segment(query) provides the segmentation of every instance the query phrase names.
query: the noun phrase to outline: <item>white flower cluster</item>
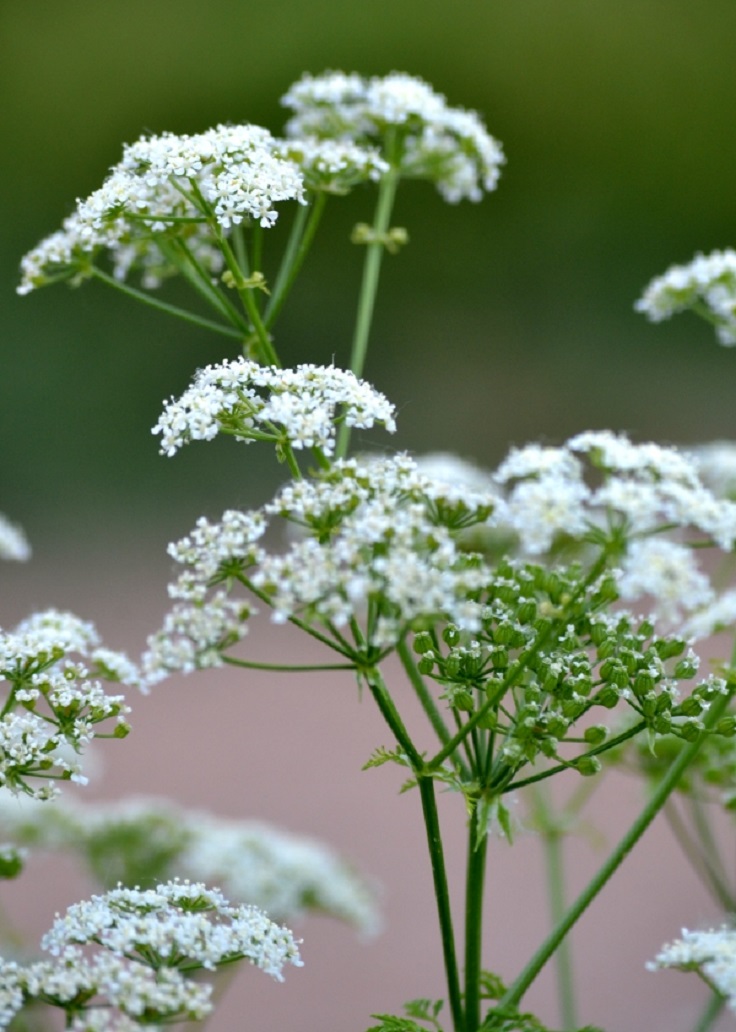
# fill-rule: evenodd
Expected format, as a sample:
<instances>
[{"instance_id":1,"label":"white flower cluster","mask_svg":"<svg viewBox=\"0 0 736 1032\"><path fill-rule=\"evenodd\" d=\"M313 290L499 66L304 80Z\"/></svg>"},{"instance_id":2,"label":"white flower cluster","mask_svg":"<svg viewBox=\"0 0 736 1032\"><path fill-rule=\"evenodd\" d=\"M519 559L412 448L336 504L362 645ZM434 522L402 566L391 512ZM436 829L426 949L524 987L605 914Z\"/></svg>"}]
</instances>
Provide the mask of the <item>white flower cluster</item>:
<instances>
[{"instance_id":1,"label":"white flower cluster","mask_svg":"<svg viewBox=\"0 0 736 1032\"><path fill-rule=\"evenodd\" d=\"M736 502L736 442L721 440L689 448L700 477L704 484L718 497L728 498Z\"/></svg>"},{"instance_id":2,"label":"white flower cluster","mask_svg":"<svg viewBox=\"0 0 736 1032\"><path fill-rule=\"evenodd\" d=\"M606 430L579 434L557 449L533 445L512 452L495 474L496 482L507 486L507 517L524 553L541 554L549 550L560 535L583 539L602 527L619 526L628 544L620 562L619 587L623 597L629 601L651 596L660 615L674 622L686 613L692 618L687 630L701 637L713 632L714 622L705 616L713 605L723 606L705 573L698 567L694 550L676 538L659 536L688 529L697 531L727 553L736 541L736 503L716 496L700 481L696 460L677 450L649 443L639 445ZM583 457L603 481L592 487Z\"/></svg>"},{"instance_id":3,"label":"white flower cluster","mask_svg":"<svg viewBox=\"0 0 736 1032\"><path fill-rule=\"evenodd\" d=\"M0 833L18 844L59 852L71 850L81 857L103 883L148 884L153 880L163 881L177 874L192 881L218 885L231 901L260 908L278 922L293 922L308 913L324 914L345 921L367 934L376 930L378 923L374 894L362 877L343 859L323 843L253 820L226 819L204 812L185 809L169 801L152 798L129 799L117 804L72 804L67 800L49 804L0 797Z\"/></svg>"},{"instance_id":4,"label":"white flower cluster","mask_svg":"<svg viewBox=\"0 0 736 1032\"><path fill-rule=\"evenodd\" d=\"M227 432L240 441L265 440L288 444L295 449L318 449L325 455L332 455L335 446L336 424L342 422L351 427L368 429L379 423L392 433L395 429L394 407L379 391L347 370L304 364L292 369L281 369L241 358L209 366L197 373L192 384L180 398L170 400L152 432L162 436L161 453L170 456L190 440L211 440L220 432Z\"/></svg>"},{"instance_id":5,"label":"white flower cluster","mask_svg":"<svg viewBox=\"0 0 736 1032\"><path fill-rule=\"evenodd\" d=\"M186 568L169 590L172 597L184 600L168 617L163 629L151 638L142 666L151 685L174 671L219 663L218 650L243 638L248 610L244 605L242 623L227 626L228 637L210 638L203 648L201 635L174 626L184 613L205 621L212 606L216 625L220 609L228 600L219 584L240 580L268 596L276 623L298 614L333 628L346 627L354 616L366 620L365 636L372 645L383 648L394 645L410 622L423 615L444 614L461 628L477 627L479 606L469 596L480 587L487 572L467 562L453 531L487 520L500 500L495 488L470 493L422 475L412 459L402 456L368 462L338 460L322 478L290 482L259 514L226 513L219 526L201 520L191 536L170 547L170 554ZM264 532L264 517L280 517L309 531L279 555L254 546Z\"/></svg>"},{"instance_id":6,"label":"white flower cluster","mask_svg":"<svg viewBox=\"0 0 736 1032\"><path fill-rule=\"evenodd\" d=\"M7 1027L26 1002L38 1000L63 1008L71 1019L65 1026L83 1032L126 1032L173 1021L199 1020L210 1014L212 985L193 980L183 973L201 969L214 970L219 966L244 958L281 982L285 964L302 966L297 944L289 930L275 924L256 908L231 906L218 890L207 889L203 884L173 881L148 890L118 888L69 908L42 939L41 947L55 959L25 965L4 961L0 966L0 1027Z\"/></svg>"},{"instance_id":7,"label":"white flower cluster","mask_svg":"<svg viewBox=\"0 0 736 1032\"><path fill-rule=\"evenodd\" d=\"M306 75L290 87L281 102L294 113L286 128L287 135L294 137L315 137L352 141L361 145L384 144L388 130L397 130L396 137L400 142L398 166L402 175L431 180L445 199L453 203L466 199L477 201L496 187L504 157L499 143L489 134L476 112L448 106L444 97L419 78L395 72L383 77L364 78L356 74L328 72L319 76ZM384 152L384 156L395 162L397 155Z\"/></svg>"},{"instance_id":8,"label":"white flower cluster","mask_svg":"<svg viewBox=\"0 0 736 1032\"><path fill-rule=\"evenodd\" d=\"M377 182L391 167L381 156L377 148L360 146L348 140L321 139L311 136L302 138L298 137L277 142L279 155L299 166L307 189L340 195L346 193L357 184L368 181Z\"/></svg>"},{"instance_id":9,"label":"white flower cluster","mask_svg":"<svg viewBox=\"0 0 736 1032\"><path fill-rule=\"evenodd\" d=\"M132 266L144 269L144 285L155 286L175 268L165 254L176 228L203 266L213 273L220 270L222 259L206 220L214 218L224 232L250 218L271 227L277 219L275 204L292 199L304 203L304 179L296 164L278 155L277 142L266 129L251 125L220 125L203 133L191 135L166 134L143 138L125 147L122 158L99 189L80 202L61 230L46 238L22 260L21 295L54 279L70 275L84 275L97 251L109 250L116 277L123 280Z\"/></svg>"},{"instance_id":10,"label":"white flower cluster","mask_svg":"<svg viewBox=\"0 0 736 1032\"><path fill-rule=\"evenodd\" d=\"M31 554L31 548L24 532L20 527L12 523L0 512L0 559L19 561L25 561L29 559Z\"/></svg>"},{"instance_id":11,"label":"white flower cluster","mask_svg":"<svg viewBox=\"0 0 736 1032\"><path fill-rule=\"evenodd\" d=\"M675 968L683 970L697 970L716 992L727 999L730 1008L736 1012L736 930L725 926L717 930L693 931L683 929L681 939L665 946L652 962L647 963L648 970L658 970L664 968Z\"/></svg>"},{"instance_id":12,"label":"white flower cluster","mask_svg":"<svg viewBox=\"0 0 736 1032\"><path fill-rule=\"evenodd\" d=\"M117 721L112 737L123 737L129 729L124 717L130 711L122 695L106 695L98 678L135 685L139 684L138 670L124 655L102 647L93 625L67 613L52 610L35 614L11 632L0 632L0 682L5 683L7 695L0 725L0 784L14 793L23 791L41 798L49 798L56 794L53 778L69 779L84 783L79 755L96 735L95 726L110 719ZM43 779L43 788L31 787L28 778Z\"/></svg>"},{"instance_id":13,"label":"white flower cluster","mask_svg":"<svg viewBox=\"0 0 736 1032\"><path fill-rule=\"evenodd\" d=\"M635 306L636 310L645 314L652 321L661 321L678 312L691 308L715 324L718 339L721 344L728 346L736 345L736 250L726 249L706 255L698 254L689 264L672 266L666 273L652 280Z\"/></svg>"}]
</instances>

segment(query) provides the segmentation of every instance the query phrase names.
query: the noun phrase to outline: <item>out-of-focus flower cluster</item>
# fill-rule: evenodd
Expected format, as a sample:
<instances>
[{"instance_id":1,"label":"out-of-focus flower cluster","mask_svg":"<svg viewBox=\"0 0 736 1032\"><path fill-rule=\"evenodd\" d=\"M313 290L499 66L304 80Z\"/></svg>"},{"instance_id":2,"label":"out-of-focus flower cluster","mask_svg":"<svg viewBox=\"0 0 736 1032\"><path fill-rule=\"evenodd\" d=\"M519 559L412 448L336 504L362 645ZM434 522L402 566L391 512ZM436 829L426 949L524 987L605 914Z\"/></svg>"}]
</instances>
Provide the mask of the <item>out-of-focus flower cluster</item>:
<instances>
[{"instance_id":1,"label":"out-of-focus flower cluster","mask_svg":"<svg viewBox=\"0 0 736 1032\"><path fill-rule=\"evenodd\" d=\"M212 971L243 958L281 982L285 965L302 966L297 945L290 931L274 923L255 907L231 906L222 894L199 883L173 881L145 890L120 887L70 907L43 938L41 946L53 959L26 964L0 961L0 1027L6 1028L27 1003L42 1002L66 1011L66 1028L79 1032L127 1032L160 1024L205 1018L212 1010L212 984L188 976L201 970Z\"/></svg>"},{"instance_id":2,"label":"out-of-focus flower cluster","mask_svg":"<svg viewBox=\"0 0 736 1032\"><path fill-rule=\"evenodd\" d=\"M353 868L326 845L258 821L227 819L204 812L187 810L169 801L154 799L132 799L116 804L73 804L66 800L46 805L0 796L0 836L28 849L75 852L105 888L120 884L145 887L177 877L219 886L231 901L261 908L275 920L291 923L312 912L341 919L368 935L379 925L374 892Z\"/></svg>"},{"instance_id":3,"label":"out-of-focus flower cluster","mask_svg":"<svg viewBox=\"0 0 736 1032\"><path fill-rule=\"evenodd\" d=\"M736 252L729 249L705 255L699 254L687 265L674 265L662 275L652 280L635 306L637 311L644 313L651 321L660 322L678 312L690 309L714 324L719 342L727 346L736 345Z\"/></svg>"},{"instance_id":4,"label":"out-of-focus flower cluster","mask_svg":"<svg viewBox=\"0 0 736 1032\"><path fill-rule=\"evenodd\" d=\"M0 513L0 559L18 561L25 561L29 559L31 554L31 549L23 529L10 521L7 517Z\"/></svg>"},{"instance_id":5,"label":"out-of-focus flower cluster","mask_svg":"<svg viewBox=\"0 0 736 1032\"><path fill-rule=\"evenodd\" d=\"M673 968L685 971L697 971L715 992L726 999L730 1008L736 1011L736 930L725 926L717 930L695 931L683 929L681 938L665 946L653 961L647 965L650 970Z\"/></svg>"},{"instance_id":6,"label":"out-of-focus flower cluster","mask_svg":"<svg viewBox=\"0 0 736 1032\"><path fill-rule=\"evenodd\" d=\"M102 646L93 625L67 613L51 610L32 615L12 631L0 632L0 681L4 684L5 694L0 722L0 785L15 793L24 792L42 799L51 798L56 792L55 780L72 780L84 783L80 759L83 749L96 737L123 737L130 731L125 719L129 711L122 695L108 695L103 690L101 680L130 685L140 684L138 670L125 655ZM97 726L108 721L114 722L113 730L101 734Z\"/></svg>"},{"instance_id":7,"label":"out-of-focus flower cluster","mask_svg":"<svg viewBox=\"0 0 736 1032\"><path fill-rule=\"evenodd\" d=\"M405 177L426 179L434 183L445 200L454 203L466 198L478 202L484 193L496 187L504 157L500 144L489 134L476 112L449 107L444 97L419 78L395 72L383 77L366 78L354 73L328 72L318 76L306 75L289 89L281 101L293 114L286 128L287 136L300 138L307 136L380 146L384 157Z\"/></svg>"}]
</instances>

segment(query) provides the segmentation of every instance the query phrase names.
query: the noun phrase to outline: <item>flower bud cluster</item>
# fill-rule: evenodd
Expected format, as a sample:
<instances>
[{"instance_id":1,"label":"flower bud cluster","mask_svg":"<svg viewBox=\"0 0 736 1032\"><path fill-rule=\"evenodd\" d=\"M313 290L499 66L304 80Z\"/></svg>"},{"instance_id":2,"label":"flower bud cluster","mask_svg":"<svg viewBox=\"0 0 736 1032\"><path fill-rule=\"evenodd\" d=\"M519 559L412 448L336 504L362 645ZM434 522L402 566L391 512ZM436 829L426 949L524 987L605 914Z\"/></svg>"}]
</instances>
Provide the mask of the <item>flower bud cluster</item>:
<instances>
[{"instance_id":1,"label":"flower bud cluster","mask_svg":"<svg viewBox=\"0 0 736 1032\"><path fill-rule=\"evenodd\" d=\"M290 87L281 102L294 113L286 127L287 136L333 139L383 147L383 155L406 177L426 179L434 183L445 200L454 204L463 199L479 201L484 193L495 189L504 159L500 145L487 131L476 112L449 107L444 97L419 78L395 72L383 77L364 78L356 74L328 72L318 76L306 75ZM388 136L393 138L393 146L387 147Z\"/></svg>"},{"instance_id":2,"label":"flower bud cluster","mask_svg":"<svg viewBox=\"0 0 736 1032\"><path fill-rule=\"evenodd\" d=\"M180 398L170 400L152 432L162 436L161 453L170 456L190 440L212 440L220 431L230 434L240 441L270 440L282 448L287 444L294 449L317 449L325 455L332 455L335 445L336 425L342 422L351 427L366 429L381 423L390 433L395 430L394 407L380 392L348 371L331 366L325 367L306 364L290 369L280 369L240 358L209 366L197 373L191 386Z\"/></svg>"},{"instance_id":3,"label":"flower bud cluster","mask_svg":"<svg viewBox=\"0 0 736 1032\"><path fill-rule=\"evenodd\" d=\"M508 560L499 564L483 592L480 625L472 635L451 624L444 629L440 648L429 631L418 634L414 644L420 672L442 684L447 702L460 716L481 714L476 725L493 731L500 745L499 787L527 763L533 763L540 754L586 774L595 773L600 765L595 752L610 735L606 723L590 723L594 709L612 710L623 702L654 735L672 734L686 740L702 731L702 717L711 701L725 689L725 683L712 678L696 686L681 703L678 683L691 680L697 674L698 660L681 637L655 635L653 625L621 610L608 611L618 596L614 575L607 573L591 584L581 568L555 569Z\"/></svg>"},{"instance_id":4,"label":"flower bud cluster","mask_svg":"<svg viewBox=\"0 0 736 1032\"><path fill-rule=\"evenodd\" d=\"M102 647L94 627L70 614L52 610L32 615L11 632L0 632L0 679L6 686L3 715L0 721L0 784L14 793L22 792L48 799L56 793L54 778L84 782L79 756L92 739L100 736L96 726L110 720L116 721L114 729L100 737L125 737L129 730L125 717L130 711L122 695L108 695L103 690L100 679L131 685L139 685L139 672L125 655ZM32 787L28 779L42 779L43 787Z\"/></svg>"},{"instance_id":5,"label":"flower bud cluster","mask_svg":"<svg viewBox=\"0 0 736 1032\"><path fill-rule=\"evenodd\" d=\"M173 881L148 890L119 888L70 907L43 938L40 946L54 958L25 965L6 961L0 962L0 1027L6 1027L25 1004L40 1001L65 1010L67 1017L66 1027L83 1032L110 1030L133 1030L181 1020L201 1020L211 1012L212 985L189 978L189 973L204 969L210 971L244 958L281 982L285 964L301 965L297 943L288 929L278 926L256 908L231 906L218 890L207 889L203 884Z\"/></svg>"},{"instance_id":6,"label":"flower bud cluster","mask_svg":"<svg viewBox=\"0 0 736 1032\"><path fill-rule=\"evenodd\" d=\"M715 325L717 337L721 345L732 346L736 344L736 251L728 249L721 251L715 251L708 255L698 254L689 264L672 266L666 273L652 280L635 306L636 310L645 314L651 321L659 322L678 312L691 309L703 316Z\"/></svg>"}]
</instances>

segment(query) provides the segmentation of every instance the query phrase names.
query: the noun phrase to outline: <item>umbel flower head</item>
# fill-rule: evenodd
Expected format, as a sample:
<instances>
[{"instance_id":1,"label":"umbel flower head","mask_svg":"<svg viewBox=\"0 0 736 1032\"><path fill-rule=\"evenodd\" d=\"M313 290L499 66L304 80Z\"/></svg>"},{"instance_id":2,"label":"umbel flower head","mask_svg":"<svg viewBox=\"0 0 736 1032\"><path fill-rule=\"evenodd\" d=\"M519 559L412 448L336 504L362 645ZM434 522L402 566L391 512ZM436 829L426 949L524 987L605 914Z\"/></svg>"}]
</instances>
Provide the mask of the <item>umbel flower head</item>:
<instances>
[{"instance_id":1,"label":"umbel flower head","mask_svg":"<svg viewBox=\"0 0 736 1032\"><path fill-rule=\"evenodd\" d=\"M736 345L736 250L727 249L706 255L698 254L689 264L673 266L662 275L652 280L635 306L636 310L648 316L651 321L660 322L678 312L691 309L715 325L717 337L720 343L727 346Z\"/></svg>"},{"instance_id":2,"label":"umbel flower head","mask_svg":"<svg viewBox=\"0 0 736 1032\"><path fill-rule=\"evenodd\" d=\"M305 75L287 91L281 102L294 113L286 126L286 136L300 138L312 136L381 147L383 157L405 177L426 179L434 183L445 200L454 203L464 199L479 201L484 193L495 189L504 159L500 144L489 134L476 112L448 106L445 98L420 79L403 73L394 72L387 76L366 78L354 73L328 72L318 76Z\"/></svg>"},{"instance_id":3,"label":"umbel flower head","mask_svg":"<svg viewBox=\"0 0 736 1032\"><path fill-rule=\"evenodd\" d=\"M75 212L66 219L61 230L46 238L22 260L22 280L17 292L24 294L46 283L65 278L81 279L88 275L97 253L108 252L116 279L124 280L132 268L142 273L144 286L152 287L177 270L182 248L202 267L214 274L221 270L223 259L214 232L226 233L234 226L251 219L268 228L277 221L277 204L291 200L304 202L304 179L296 163L279 155L277 143L266 129L252 125L221 125L200 134L147 136L124 148L123 156L97 191L77 203Z\"/></svg>"},{"instance_id":4,"label":"umbel flower head","mask_svg":"<svg viewBox=\"0 0 736 1032\"><path fill-rule=\"evenodd\" d=\"M67 1013L66 1027L83 1032L126 1032L183 1020L200 1020L212 1012L212 985L187 976L200 970L210 971L243 959L282 982L285 965L302 966L298 946L290 931L274 923L255 907L231 906L221 893L200 883L171 881L147 890L119 888L68 908L42 940L41 946L53 959L24 965L0 960L0 1027L5 1028L26 1003L37 1001L59 1007Z\"/></svg>"},{"instance_id":5,"label":"umbel flower head","mask_svg":"<svg viewBox=\"0 0 736 1032\"><path fill-rule=\"evenodd\" d=\"M22 792L48 799L56 793L54 778L84 782L79 756L94 737L124 737L129 729L124 717L130 712L122 695L108 695L103 690L100 680L139 685L138 671L125 655L103 647L93 625L67 613L51 610L30 616L11 632L0 632L0 677L7 694L0 726L0 785L15 793ZM96 729L98 725L109 720L115 721L114 731L101 735ZM29 779L40 780L41 787L31 785Z\"/></svg>"},{"instance_id":6,"label":"umbel flower head","mask_svg":"<svg viewBox=\"0 0 736 1032\"><path fill-rule=\"evenodd\" d=\"M683 929L681 938L665 946L647 967L651 970L673 968L685 971L696 970L712 989L727 1000L730 1008L736 1012L736 930L724 926L717 930L695 931Z\"/></svg>"}]
</instances>

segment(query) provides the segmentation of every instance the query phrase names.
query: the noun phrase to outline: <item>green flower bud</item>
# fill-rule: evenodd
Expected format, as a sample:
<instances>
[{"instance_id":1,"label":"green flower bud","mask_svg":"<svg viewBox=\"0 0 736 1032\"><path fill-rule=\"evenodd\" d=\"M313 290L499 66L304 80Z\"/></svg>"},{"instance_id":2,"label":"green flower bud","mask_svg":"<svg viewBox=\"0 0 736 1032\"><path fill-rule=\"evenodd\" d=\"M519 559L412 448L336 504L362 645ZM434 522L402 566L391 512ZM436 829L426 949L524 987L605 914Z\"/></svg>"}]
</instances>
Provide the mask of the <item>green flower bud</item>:
<instances>
[{"instance_id":1,"label":"green flower bud","mask_svg":"<svg viewBox=\"0 0 736 1032\"><path fill-rule=\"evenodd\" d=\"M460 630L454 625L449 625L444 628L442 635L444 641L448 646L452 647L458 644L460 640Z\"/></svg>"},{"instance_id":2,"label":"green flower bud","mask_svg":"<svg viewBox=\"0 0 736 1032\"><path fill-rule=\"evenodd\" d=\"M687 741L691 742L697 739L703 730L703 726L701 722L695 719L690 719L680 726L679 730L682 737Z\"/></svg>"},{"instance_id":3,"label":"green flower bud","mask_svg":"<svg viewBox=\"0 0 736 1032\"><path fill-rule=\"evenodd\" d=\"M591 726L585 729L583 736L586 742L594 746L603 743L607 737L609 732L608 728L604 725L599 724Z\"/></svg>"},{"instance_id":4,"label":"green flower bud","mask_svg":"<svg viewBox=\"0 0 736 1032\"><path fill-rule=\"evenodd\" d=\"M453 691L449 700L454 709L465 711L471 711L474 707L474 702L472 694L468 691L464 689Z\"/></svg>"},{"instance_id":5,"label":"green flower bud","mask_svg":"<svg viewBox=\"0 0 736 1032\"><path fill-rule=\"evenodd\" d=\"M655 714L651 724L652 729L658 734L663 735L669 734L671 732L672 724L672 718L670 712L665 711L660 713Z\"/></svg>"},{"instance_id":6,"label":"green flower bud","mask_svg":"<svg viewBox=\"0 0 736 1032\"><path fill-rule=\"evenodd\" d=\"M599 692L595 699L596 703L606 708L611 709L615 708L619 701L620 697L620 693L613 687L606 687Z\"/></svg>"},{"instance_id":7,"label":"green flower bud","mask_svg":"<svg viewBox=\"0 0 736 1032\"><path fill-rule=\"evenodd\" d=\"M527 600L519 606L517 616L520 623L525 624L531 623L537 615L537 606L535 600Z\"/></svg>"},{"instance_id":8,"label":"green flower bud","mask_svg":"<svg viewBox=\"0 0 736 1032\"><path fill-rule=\"evenodd\" d=\"M422 655L417 664L417 668L422 675L429 675L433 672L435 664L435 658L433 653Z\"/></svg>"},{"instance_id":9,"label":"green flower bud","mask_svg":"<svg viewBox=\"0 0 736 1032\"><path fill-rule=\"evenodd\" d=\"M462 657L456 654L450 654L445 661L445 674L448 678L453 679L457 678L462 668Z\"/></svg>"},{"instance_id":10,"label":"green flower bud","mask_svg":"<svg viewBox=\"0 0 736 1032\"><path fill-rule=\"evenodd\" d=\"M727 716L720 719L714 730L718 734L727 737L733 737L736 733L736 716Z\"/></svg>"},{"instance_id":11,"label":"green flower bud","mask_svg":"<svg viewBox=\"0 0 736 1032\"><path fill-rule=\"evenodd\" d=\"M574 764L575 768L582 776L586 777L593 776L599 773L602 768L601 762L594 756L582 756Z\"/></svg>"},{"instance_id":12,"label":"green flower bud","mask_svg":"<svg viewBox=\"0 0 736 1032\"><path fill-rule=\"evenodd\" d=\"M568 722L562 714L552 714L547 721L547 731L549 735L557 739L563 738L567 731L569 726Z\"/></svg>"},{"instance_id":13,"label":"green flower bud","mask_svg":"<svg viewBox=\"0 0 736 1032\"><path fill-rule=\"evenodd\" d=\"M638 697L646 696L649 693L653 691L655 685L655 681L651 674L642 672L636 675L633 681L633 688Z\"/></svg>"},{"instance_id":14,"label":"green flower bud","mask_svg":"<svg viewBox=\"0 0 736 1032\"><path fill-rule=\"evenodd\" d=\"M495 670L504 670L508 668L509 662L509 655L507 649L494 649L490 656L492 665Z\"/></svg>"},{"instance_id":15,"label":"green flower bud","mask_svg":"<svg viewBox=\"0 0 736 1032\"><path fill-rule=\"evenodd\" d=\"M699 716L702 712L704 708L704 703L693 694L680 703L676 709L677 714L689 717Z\"/></svg>"},{"instance_id":16,"label":"green flower bud","mask_svg":"<svg viewBox=\"0 0 736 1032\"><path fill-rule=\"evenodd\" d=\"M697 673L698 667L697 661L690 659L684 659L686 660L681 660L676 664L674 672L674 677L680 680L684 680L691 679Z\"/></svg>"},{"instance_id":17,"label":"green flower bud","mask_svg":"<svg viewBox=\"0 0 736 1032\"><path fill-rule=\"evenodd\" d=\"M431 634L426 631L421 631L415 635L413 646L414 652L421 655L433 650L433 642Z\"/></svg>"}]
</instances>

